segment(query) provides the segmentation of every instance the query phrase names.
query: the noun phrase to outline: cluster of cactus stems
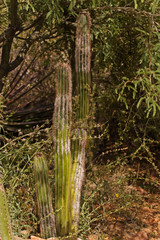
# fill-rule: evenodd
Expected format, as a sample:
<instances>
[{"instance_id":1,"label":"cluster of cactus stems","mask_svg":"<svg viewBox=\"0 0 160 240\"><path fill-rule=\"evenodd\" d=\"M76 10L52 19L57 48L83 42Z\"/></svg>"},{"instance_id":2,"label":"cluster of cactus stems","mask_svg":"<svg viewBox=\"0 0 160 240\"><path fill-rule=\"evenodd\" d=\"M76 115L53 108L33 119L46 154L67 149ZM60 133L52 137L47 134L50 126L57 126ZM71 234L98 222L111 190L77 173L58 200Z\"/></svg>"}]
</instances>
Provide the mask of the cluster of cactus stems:
<instances>
[{"instance_id":1,"label":"cluster of cactus stems","mask_svg":"<svg viewBox=\"0 0 160 240\"><path fill-rule=\"evenodd\" d=\"M72 79L71 68L69 63L62 63L57 67L56 88L56 94L53 118L53 133L55 153L55 222L54 220L54 216L49 220L45 220L53 210L50 198L51 194L49 189L46 164L41 156L35 156L35 169L37 186L38 200L38 206L42 221L41 222L41 235L47 237L52 237L56 234L64 239L77 239L78 228L80 212L80 207L81 191L84 178L85 166L85 151L87 139L87 119L89 111L89 100L90 78L91 47L90 32L90 17L88 13L82 11L77 20L76 43L75 57L76 73L76 77L73 81L76 81L76 95L78 99L78 107L76 113L76 123L72 124ZM46 224L52 224L52 228Z\"/></svg>"},{"instance_id":2,"label":"cluster of cactus stems","mask_svg":"<svg viewBox=\"0 0 160 240\"><path fill-rule=\"evenodd\" d=\"M89 100L90 78L91 49L90 28L90 17L88 13L82 11L77 20L76 43L75 57L76 73L76 86L76 94L78 98L78 109L76 113L76 128L71 131L72 119L72 83L71 68L68 63L64 63L60 64L57 71L56 86L56 95L53 119L53 132L55 147L55 216L53 212L52 199L49 183L47 162L44 155L41 153L36 154L34 161L34 170L36 182L36 188L39 214L40 218L40 224L41 236L45 238L53 237L56 235L72 240L77 238L78 227L80 212L80 206L81 192L85 169L85 152L87 137L87 119L89 111ZM13 240L13 238L10 219L2 177L2 170L0 167L0 238L3 240Z\"/></svg>"},{"instance_id":3,"label":"cluster of cactus stems","mask_svg":"<svg viewBox=\"0 0 160 240\"><path fill-rule=\"evenodd\" d=\"M53 210L52 201L51 191L50 188L48 176L48 168L45 156L41 153L37 153L34 158L34 168L36 187L37 198L38 208L38 212L40 219L40 228L41 236L44 238L54 237L56 232L55 223L55 218Z\"/></svg>"},{"instance_id":4,"label":"cluster of cactus stems","mask_svg":"<svg viewBox=\"0 0 160 240\"><path fill-rule=\"evenodd\" d=\"M11 227L11 223L8 208L6 196L5 191L3 184L2 168L0 165L0 239L3 240L13 240L12 230Z\"/></svg>"}]
</instances>

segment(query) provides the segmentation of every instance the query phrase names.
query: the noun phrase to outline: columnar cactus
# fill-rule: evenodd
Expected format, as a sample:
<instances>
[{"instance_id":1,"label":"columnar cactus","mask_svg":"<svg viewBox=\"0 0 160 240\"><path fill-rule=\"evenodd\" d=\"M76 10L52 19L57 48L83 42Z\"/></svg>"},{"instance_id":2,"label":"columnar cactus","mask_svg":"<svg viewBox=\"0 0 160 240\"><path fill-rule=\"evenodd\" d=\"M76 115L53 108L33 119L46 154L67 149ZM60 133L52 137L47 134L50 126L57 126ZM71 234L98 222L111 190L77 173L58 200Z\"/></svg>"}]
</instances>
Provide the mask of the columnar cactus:
<instances>
[{"instance_id":1,"label":"columnar cactus","mask_svg":"<svg viewBox=\"0 0 160 240\"><path fill-rule=\"evenodd\" d=\"M91 58L91 43L90 28L91 22L89 13L85 12L82 12L79 16L77 20L76 41L75 58L76 76L77 94L79 97L79 109L77 115L77 119L78 117L81 122L81 126L87 123L86 120L87 115L88 117L89 105L89 99L90 79Z\"/></svg>"},{"instance_id":2,"label":"columnar cactus","mask_svg":"<svg viewBox=\"0 0 160 240\"><path fill-rule=\"evenodd\" d=\"M53 134L55 150L55 211L56 229L57 235L63 237L63 239L69 239L73 240L77 238L78 227L80 211L80 204L82 184L83 183L85 167L85 150L87 139L87 119L89 111L89 101L90 79L91 46L90 31L90 17L88 13L84 12L79 15L77 22L76 43L75 57L76 67L76 95L78 98L78 110L76 110L75 129L71 132L72 104L72 84L71 69L68 63L61 64L57 67L56 88L56 94L53 118ZM42 193L39 201L41 201L42 196L47 192L46 188L44 189L43 182L41 182L39 188ZM71 134L72 136L72 147L71 144Z\"/></svg>"},{"instance_id":3,"label":"columnar cactus","mask_svg":"<svg viewBox=\"0 0 160 240\"><path fill-rule=\"evenodd\" d=\"M56 230L55 225L55 217L53 212L52 201L51 193L49 184L48 173L48 168L47 163L45 157L42 153L39 153L35 155L34 160L34 172L36 183L37 200L38 206L38 212L40 219L40 227L41 237L45 238L54 237L55 235Z\"/></svg>"},{"instance_id":4,"label":"columnar cactus","mask_svg":"<svg viewBox=\"0 0 160 240\"><path fill-rule=\"evenodd\" d=\"M53 119L53 123L55 150L55 196L56 218L56 228L58 236L66 236L70 234L72 221L71 216L71 173L72 165L70 140L71 134L71 128L72 100L71 98L72 94L71 67L66 63L64 63L59 66L56 84L56 95L54 112Z\"/></svg>"},{"instance_id":5,"label":"columnar cactus","mask_svg":"<svg viewBox=\"0 0 160 240\"><path fill-rule=\"evenodd\" d=\"M77 113L77 128L74 132L72 144L72 149L73 155L72 153L74 164L73 163L72 182L72 193L73 203L72 216L73 220L72 229L73 232L77 232L80 212L80 204L82 184L83 183L85 167L85 149L87 137L87 119L89 111L89 104L90 82L90 76L91 54L91 49L90 26L90 16L87 12L82 12L79 16L77 20L76 43L75 55L76 71L76 81L77 89L76 93L79 99L79 107Z\"/></svg>"},{"instance_id":6,"label":"columnar cactus","mask_svg":"<svg viewBox=\"0 0 160 240\"><path fill-rule=\"evenodd\" d=\"M13 240L13 237L11 227L11 223L9 214L8 209L7 201L5 192L3 184L2 175L2 169L0 166L0 239L3 240Z\"/></svg>"}]
</instances>

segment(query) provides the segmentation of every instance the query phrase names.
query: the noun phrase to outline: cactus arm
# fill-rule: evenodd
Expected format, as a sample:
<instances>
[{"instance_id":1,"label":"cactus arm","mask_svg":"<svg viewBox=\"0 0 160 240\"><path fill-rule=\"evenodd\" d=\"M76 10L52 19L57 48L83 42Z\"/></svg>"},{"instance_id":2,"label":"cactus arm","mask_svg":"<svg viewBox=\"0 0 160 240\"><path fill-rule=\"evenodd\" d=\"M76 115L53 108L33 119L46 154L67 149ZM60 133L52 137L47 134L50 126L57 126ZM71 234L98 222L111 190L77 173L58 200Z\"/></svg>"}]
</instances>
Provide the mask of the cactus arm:
<instances>
[{"instance_id":1,"label":"cactus arm","mask_svg":"<svg viewBox=\"0 0 160 240\"><path fill-rule=\"evenodd\" d=\"M56 84L56 95L54 112L53 119L53 131L55 147L55 177L56 181L55 192L56 219L57 234L60 236L66 236L70 233L71 225L71 199L70 201L71 195L71 171L72 165L70 145L71 125L71 116L72 112L71 93L72 89L71 76L71 70L69 64L61 64L58 69L57 79Z\"/></svg>"},{"instance_id":2,"label":"cactus arm","mask_svg":"<svg viewBox=\"0 0 160 240\"><path fill-rule=\"evenodd\" d=\"M45 238L54 237L56 232L55 227L55 219L53 211L51 194L50 185L49 187L48 168L47 163L45 157L42 153L39 153L35 155L34 162L34 172L36 184L36 188L38 207L38 211L40 218L40 226L41 236Z\"/></svg>"},{"instance_id":3,"label":"cactus arm","mask_svg":"<svg viewBox=\"0 0 160 240\"><path fill-rule=\"evenodd\" d=\"M2 169L0 166L0 239L3 240L13 240L13 237L11 227L11 223L9 214L8 209L6 196L3 184L2 175Z\"/></svg>"}]
</instances>

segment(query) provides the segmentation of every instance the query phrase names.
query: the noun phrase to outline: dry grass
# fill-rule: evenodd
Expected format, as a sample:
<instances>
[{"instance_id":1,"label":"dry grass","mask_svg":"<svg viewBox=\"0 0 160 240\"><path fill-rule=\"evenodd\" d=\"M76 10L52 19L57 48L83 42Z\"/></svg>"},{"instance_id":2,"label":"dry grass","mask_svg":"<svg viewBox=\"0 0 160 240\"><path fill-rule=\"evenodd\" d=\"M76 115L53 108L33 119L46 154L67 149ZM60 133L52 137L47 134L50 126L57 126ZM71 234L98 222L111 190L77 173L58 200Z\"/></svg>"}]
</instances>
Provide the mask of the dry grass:
<instances>
[{"instance_id":1,"label":"dry grass","mask_svg":"<svg viewBox=\"0 0 160 240\"><path fill-rule=\"evenodd\" d=\"M85 219L85 213L89 223L90 221L90 226L86 227L89 236L88 240L101 240L105 239L110 240L155 240L160 239L160 192L157 186L160 183L158 178L154 177L155 185L147 185L144 180L144 184L143 187L138 184L140 179L133 177L136 170L134 167L130 167L124 164L115 168L111 165L101 166L94 166L92 172L88 173L84 193L85 199L84 204L88 210L88 212L82 208L83 228ZM82 238L87 239L84 233ZM141 174L141 170L139 171L139 178ZM149 179L152 180L153 176Z\"/></svg>"}]
</instances>

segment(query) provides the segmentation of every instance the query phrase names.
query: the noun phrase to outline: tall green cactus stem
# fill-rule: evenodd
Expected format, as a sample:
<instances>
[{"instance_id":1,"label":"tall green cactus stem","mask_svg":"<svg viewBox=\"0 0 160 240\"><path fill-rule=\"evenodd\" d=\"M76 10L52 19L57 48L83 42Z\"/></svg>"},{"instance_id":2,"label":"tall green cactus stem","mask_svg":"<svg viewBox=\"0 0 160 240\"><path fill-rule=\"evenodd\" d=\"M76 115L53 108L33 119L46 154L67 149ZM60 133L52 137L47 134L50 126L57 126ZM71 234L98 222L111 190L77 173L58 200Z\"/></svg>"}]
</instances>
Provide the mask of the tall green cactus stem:
<instances>
[{"instance_id":1,"label":"tall green cactus stem","mask_svg":"<svg viewBox=\"0 0 160 240\"><path fill-rule=\"evenodd\" d=\"M12 230L11 229L11 223L8 208L6 196L3 184L2 171L1 165L0 167L0 239L3 240L13 240Z\"/></svg>"},{"instance_id":2,"label":"tall green cactus stem","mask_svg":"<svg viewBox=\"0 0 160 240\"><path fill-rule=\"evenodd\" d=\"M55 223L55 217L53 212L52 201L50 186L49 187L48 168L47 163L45 157L42 153L39 153L35 155L34 162L34 172L36 184L37 201L38 205L38 211L40 219L40 225L41 237L45 238L54 237L56 232Z\"/></svg>"},{"instance_id":3,"label":"tall green cactus stem","mask_svg":"<svg viewBox=\"0 0 160 240\"><path fill-rule=\"evenodd\" d=\"M90 28L91 22L89 13L81 12L77 20L76 41L75 57L76 67L76 79L77 91L76 93L79 99L79 108L77 112L77 129L74 131L72 145L72 154L74 162L73 166L72 179L72 194L73 204L72 215L73 221L72 228L72 232L76 233L78 229L79 218L80 212L80 207L81 191L84 178L85 166L85 150L87 138L87 119L89 111L89 104L90 82L90 76L91 54L91 45Z\"/></svg>"},{"instance_id":4,"label":"tall green cactus stem","mask_svg":"<svg viewBox=\"0 0 160 240\"><path fill-rule=\"evenodd\" d=\"M90 79L91 58L91 39L90 30L91 22L89 13L85 12L81 12L77 20L76 39L75 57L76 75L76 79L77 91L76 93L79 97L79 109L77 113L77 116L80 121L81 119L81 124L86 125L86 117L88 116L89 108L89 99Z\"/></svg>"},{"instance_id":5,"label":"tall green cactus stem","mask_svg":"<svg viewBox=\"0 0 160 240\"><path fill-rule=\"evenodd\" d=\"M53 131L55 147L55 195L56 217L56 228L58 236L68 236L70 232L72 223L71 216L71 169L72 167L70 139L71 135L71 124L72 104L71 100L72 92L71 69L67 63L64 63L59 66L57 70L56 89L56 95L54 111L53 120Z\"/></svg>"}]
</instances>

